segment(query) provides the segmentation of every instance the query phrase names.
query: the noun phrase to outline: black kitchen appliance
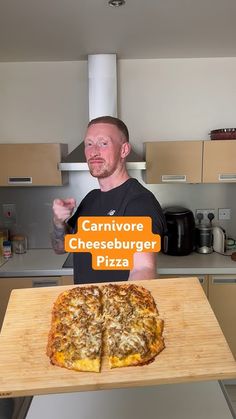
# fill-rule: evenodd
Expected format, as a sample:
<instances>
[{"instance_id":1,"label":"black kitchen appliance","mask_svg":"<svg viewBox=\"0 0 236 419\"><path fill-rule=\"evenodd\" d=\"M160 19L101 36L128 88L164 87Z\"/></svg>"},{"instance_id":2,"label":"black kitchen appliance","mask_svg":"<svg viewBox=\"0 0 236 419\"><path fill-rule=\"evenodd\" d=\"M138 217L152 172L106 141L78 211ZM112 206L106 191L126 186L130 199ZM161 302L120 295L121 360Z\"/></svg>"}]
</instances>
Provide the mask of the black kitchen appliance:
<instances>
[{"instance_id":1,"label":"black kitchen appliance","mask_svg":"<svg viewBox=\"0 0 236 419\"><path fill-rule=\"evenodd\" d=\"M163 253L176 256L182 256L190 254L194 250L195 242L195 223L194 216L191 210L182 207L176 206L168 207L163 209L166 220L167 227L167 231L163 238L162 243L162 249Z\"/></svg>"}]
</instances>

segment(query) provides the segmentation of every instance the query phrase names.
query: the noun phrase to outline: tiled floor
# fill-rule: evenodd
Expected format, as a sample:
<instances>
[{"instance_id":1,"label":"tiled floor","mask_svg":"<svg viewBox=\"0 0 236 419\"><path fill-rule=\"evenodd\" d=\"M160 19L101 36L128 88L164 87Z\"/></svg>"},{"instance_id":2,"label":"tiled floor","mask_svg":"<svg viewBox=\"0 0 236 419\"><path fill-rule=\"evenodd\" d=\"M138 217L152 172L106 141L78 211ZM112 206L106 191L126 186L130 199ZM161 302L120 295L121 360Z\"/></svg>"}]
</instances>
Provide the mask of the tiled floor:
<instances>
[{"instance_id":1,"label":"tiled floor","mask_svg":"<svg viewBox=\"0 0 236 419\"><path fill-rule=\"evenodd\" d=\"M234 411L235 419L236 417L236 385L225 385L225 389L227 393L230 400L231 405Z\"/></svg>"}]
</instances>

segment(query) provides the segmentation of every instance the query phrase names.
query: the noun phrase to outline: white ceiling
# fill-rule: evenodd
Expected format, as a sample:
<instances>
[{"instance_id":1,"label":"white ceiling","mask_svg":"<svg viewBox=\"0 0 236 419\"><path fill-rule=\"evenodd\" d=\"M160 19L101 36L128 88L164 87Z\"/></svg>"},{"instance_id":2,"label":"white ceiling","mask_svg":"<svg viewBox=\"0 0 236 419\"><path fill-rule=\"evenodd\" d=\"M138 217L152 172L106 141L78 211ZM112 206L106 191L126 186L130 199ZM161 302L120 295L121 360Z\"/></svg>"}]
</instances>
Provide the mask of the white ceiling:
<instances>
[{"instance_id":1,"label":"white ceiling","mask_svg":"<svg viewBox=\"0 0 236 419\"><path fill-rule=\"evenodd\" d=\"M0 0L0 61L61 61L86 60L88 54L101 53L117 53L117 59L205 57L236 57L236 0L126 0L125 6L118 8L108 6L107 0Z\"/></svg>"}]
</instances>

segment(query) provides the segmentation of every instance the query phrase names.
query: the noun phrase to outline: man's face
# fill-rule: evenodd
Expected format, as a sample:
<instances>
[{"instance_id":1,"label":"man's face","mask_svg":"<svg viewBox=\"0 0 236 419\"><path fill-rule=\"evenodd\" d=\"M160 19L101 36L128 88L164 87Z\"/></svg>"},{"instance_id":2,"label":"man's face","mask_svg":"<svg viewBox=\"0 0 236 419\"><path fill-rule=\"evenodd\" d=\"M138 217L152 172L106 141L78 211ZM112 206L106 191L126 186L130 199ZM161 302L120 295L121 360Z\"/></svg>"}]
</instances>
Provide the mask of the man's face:
<instances>
[{"instance_id":1,"label":"man's face","mask_svg":"<svg viewBox=\"0 0 236 419\"><path fill-rule=\"evenodd\" d=\"M85 146L85 154L91 175L98 178L104 178L108 177L114 173L116 169L120 167L123 163L122 156L122 135L117 127L111 124L105 123L98 123L90 126L87 130L84 142Z\"/></svg>"}]
</instances>

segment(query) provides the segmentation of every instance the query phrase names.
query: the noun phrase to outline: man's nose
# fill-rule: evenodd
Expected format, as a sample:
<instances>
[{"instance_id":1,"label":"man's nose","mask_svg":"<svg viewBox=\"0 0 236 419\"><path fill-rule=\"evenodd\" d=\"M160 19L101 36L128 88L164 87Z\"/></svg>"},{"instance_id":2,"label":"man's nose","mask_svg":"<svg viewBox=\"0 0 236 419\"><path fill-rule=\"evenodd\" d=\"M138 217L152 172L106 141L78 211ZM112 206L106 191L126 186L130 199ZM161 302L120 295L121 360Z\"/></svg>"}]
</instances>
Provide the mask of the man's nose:
<instances>
[{"instance_id":1,"label":"man's nose","mask_svg":"<svg viewBox=\"0 0 236 419\"><path fill-rule=\"evenodd\" d=\"M98 144L94 144L91 148L90 153L91 156L95 156L100 155L100 148Z\"/></svg>"}]
</instances>

